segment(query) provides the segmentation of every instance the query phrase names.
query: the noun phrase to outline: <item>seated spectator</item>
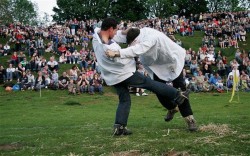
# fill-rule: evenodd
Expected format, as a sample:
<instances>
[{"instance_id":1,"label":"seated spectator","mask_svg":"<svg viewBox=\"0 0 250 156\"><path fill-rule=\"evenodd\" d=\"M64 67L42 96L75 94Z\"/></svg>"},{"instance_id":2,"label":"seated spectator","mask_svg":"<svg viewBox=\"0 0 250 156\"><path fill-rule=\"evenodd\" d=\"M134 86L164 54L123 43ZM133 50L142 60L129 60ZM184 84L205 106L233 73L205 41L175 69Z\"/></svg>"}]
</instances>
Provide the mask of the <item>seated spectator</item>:
<instances>
[{"instance_id":1,"label":"seated spectator","mask_svg":"<svg viewBox=\"0 0 250 156\"><path fill-rule=\"evenodd\" d=\"M191 55L189 50L186 50L185 63L185 65L189 67L191 63Z\"/></svg>"},{"instance_id":2,"label":"seated spectator","mask_svg":"<svg viewBox=\"0 0 250 156\"><path fill-rule=\"evenodd\" d=\"M30 69L30 65L26 58L23 58L23 59L20 63L25 70Z\"/></svg>"},{"instance_id":3,"label":"seated spectator","mask_svg":"<svg viewBox=\"0 0 250 156\"><path fill-rule=\"evenodd\" d=\"M67 50L65 54L66 60L67 58L67 63L71 64L72 63L73 63L72 53L71 55L70 51Z\"/></svg>"},{"instance_id":4,"label":"seated spectator","mask_svg":"<svg viewBox=\"0 0 250 156\"><path fill-rule=\"evenodd\" d=\"M58 63L55 59L54 56L51 56L49 61L47 63L48 66L50 71L53 71L54 69L58 70L59 68Z\"/></svg>"},{"instance_id":5,"label":"seated spectator","mask_svg":"<svg viewBox=\"0 0 250 156\"><path fill-rule=\"evenodd\" d=\"M199 92L198 85L197 87L197 82L195 76L192 76L191 80L189 82L189 86L188 87L191 91L195 92Z\"/></svg>"},{"instance_id":6,"label":"seated spectator","mask_svg":"<svg viewBox=\"0 0 250 156\"><path fill-rule=\"evenodd\" d=\"M40 70L44 76L47 75L51 75L52 73L48 66L49 65L46 65Z\"/></svg>"},{"instance_id":7,"label":"seated spectator","mask_svg":"<svg viewBox=\"0 0 250 156\"><path fill-rule=\"evenodd\" d=\"M23 72L25 72L25 67L23 67L21 63L18 63L17 67L16 68L16 76L18 80L22 75Z\"/></svg>"},{"instance_id":8,"label":"seated spectator","mask_svg":"<svg viewBox=\"0 0 250 156\"><path fill-rule=\"evenodd\" d=\"M29 47L28 53L29 57L33 56L34 53L36 49L34 46L34 44L31 44L30 49Z\"/></svg>"},{"instance_id":9,"label":"seated spectator","mask_svg":"<svg viewBox=\"0 0 250 156\"><path fill-rule=\"evenodd\" d=\"M218 72L221 77L222 75L222 77L226 75L226 67L222 60L220 60L217 64L217 72Z\"/></svg>"},{"instance_id":10,"label":"seated spectator","mask_svg":"<svg viewBox=\"0 0 250 156\"><path fill-rule=\"evenodd\" d=\"M218 40L220 48L224 48L223 49L225 48L224 41L222 37L219 37Z\"/></svg>"},{"instance_id":11,"label":"seated spectator","mask_svg":"<svg viewBox=\"0 0 250 156\"><path fill-rule=\"evenodd\" d=\"M79 67L78 69L77 65L76 65L72 66L72 67L69 71L69 77L75 81L77 80L78 76L78 72L80 72Z\"/></svg>"},{"instance_id":12,"label":"seated spectator","mask_svg":"<svg viewBox=\"0 0 250 156\"><path fill-rule=\"evenodd\" d=\"M59 58L59 63L64 64L68 63L67 62L67 57L66 59L65 54L62 54Z\"/></svg>"},{"instance_id":13,"label":"seated spectator","mask_svg":"<svg viewBox=\"0 0 250 156\"><path fill-rule=\"evenodd\" d=\"M52 75L51 74L51 79L50 88L55 89L55 90L59 88L59 83L58 85L59 77L59 76L56 69L54 69Z\"/></svg>"},{"instance_id":14,"label":"seated spectator","mask_svg":"<svg viewBox=\"0 0 250 156\"><path fill-rule=\"evenodd\" d=\"M205 56L207 57L209 62L211 62L211 64L215 64L215 59L213 51L208 51L207 55Z\"/></svg>"},{"instance_id":15,"label":"seated spectator","mask_svg":"<svg viewBox=\"0 0 250 156\"><path fill-rule=\"evenodd\" d=\"M209 83L212 84L215 89L219 92L223 92L224 88L223 84L222 79L219 75L219 73L215 73L215 75L211 75L209 79Z\"/></svg>"},{"instance_id":16,"label":"seated spectator","mask_svg":"<svg viewBox=\"0 0 250 156\"><path fill-rule=\"evenodd\" d=\"M26 74L28 78L28 83L30 87L28 87L28 89L32 89L33 91L35 83L35 78L31 71L29 70L25 71L28 73Z\"/></svg>"},{"instance_id":17,"label":"seated spectator","mask_svg":"<svg viewBox=\"0 0 250 156\"><path fill-rule=\"evenodd\" d=\"M213 87L210 83L209 83L207 78L204 78L204 81L202 87L203 88L202 91L204 92L208 92L212 91Z\"/></svg>"},{"instance_id":18,"label":"seated spectator","mask_svg":"<svg viewBox=\"0 0 250 156\"><path fill-rule=\"evenodd\" d=\"M179 31L181 35L181 36L185 36L186 34L184 26L181 26Z\"/></svg>"},{"instance_id":19,"label":"seated spectator","mask_svg":"<svg viewBox=\"0 0 250 156\"><path fill-rule=\"evenodd\" d=\"M65 44L62 44L58 49L59 54L60 56L63 52L65 55L67 48L66 50Z\"/></svg>"},{"instance_id":20,"label":"seated spectator","mask_svg":"<svg viewBox=\"0 0 250 156\"><path fill-rule=\"evenodd\" d=\"M45 79L45 77L44 77L42 72L40 71L39 70L36 79L35 77L35 82L34 89L37 91L43 88L45 88L45 82L46 84Z\"/></svg>"},{"instance_id":21,"label":"seated spectator","mask_svg":"<svg viewBox=\"0 0 250 156\"><path fill-rule=\"evenodd\" d=\"M79 77L77 81L77 90L78 94L83 93L88 93L89 91L89 84L90 86L89 81L86 76L85 73L81 73L83 74L79 75Z\"/></svg>"},{"instance_id":22,"label":"seated spectator","mask_svg":"<svg viewBox=\"0 0 250 156\"><path fill-rule=\"evenodd\" d=\"M15 66L17 65L18 61L18 57L17 52L14 52L11 57L10 63Z\"/></svg>"},{"instance_id":23,"label":"seated spectator","mask_svg":"<svg viewBox=\"0 0 250 156\"><path fill-rule=\"evenodd\" d=\"M53 50L53 42L52 41L46 44L48 45L46 46L47 48L46 47L45 52L52 52Z\"/></svg>"},{"instance_id":24,"label":"seated spectator","mask_svg":"<svg viewBox=\"0 0 250 156\"><path fill-rule=\"evenodd\" d=\"M192 75L197 76L198 74L198 69L199 67L196 61L197 60L192 60L192 63L190 65L190 70Z\"/></svg>"},{"instance_id":25,"label":"seated spectator","mask_svg":"<svg viewBox=\"0 0 250 156\"><path fill-rule=\"evenodd\" d=\"M93 79L90 80L90 87L89 92L90 94L94 94L94 92L97 92L101 94L103 93L103 82L100 76L98 76L100 75L96 73L96 75L95 73Z\"/></svg>"},{"instance_id":26,"label":"seated spectator","mask_svg":"<svg viewBox=\"0 0 250 156\"><path fill-rule=\"evenodd\" d=\"M238 63L241 63L242 61L242 54L240 50L241 49L237 49L235 53L235 58Z\"/></svg>"},{"instance_id":27,"label":"seated spectator","mask_svg":"<svg viewBox=\"0 0 250 156\"><path fill-rule=\"evenodd\" d=\"M227 84L226 82L227 86L226 86L230 91L233 87L234 81L233 79L233 75L230 75L227 80Z\"/></svg>"},{"instance_id":28,"label":"seated spectator","mask_svg":"<svg viewBox=\"0 0 250 156\"><path fill-rule=\"evenodd\" d=\"M0 84L5 82L6 80L6 69L4 69L3 65L0 65Z\"/></svg>"},{"instance_id":29,"label":"seated spectator","mask_svg":"<svg viewBox=\"0 0 250 156\"><path fill-rule=\"evenodd\" d=\"M12 81L14 77L18 77L15 75L17 75L16 70L10 62L8 69L7 67L6 72L6 77L7 81Z\"/></svg>"},{"instance_id":30,"label":"seated spectator","mask_svg":"<svg viewBox=\"0 0 250 156\"><path fill-rule=\"evenodd\" d=\"M2 44L0 44L0 56L5 56L5 52L4 48Z\"/></svg>"},{"instance_id":31,"label":"seated spectator","mask_svg":"<svg viewBox=\"0 0 250 156\"><path fill-rule=\"evenodd\" d=\"M22 60L27 56L22 52L24 51L20 51L18 55L17 54L18 60L18 62L24 61Z\"/></svg>"},{"instance_id":32,"label":"seated spectator","mask_svg":"<svg viewBox=\"0 0 250 156\"><path fill-rule=\"evenodd\" d=\"M60 76L58 80L60 90L61 89L68 89L68 85L70 80L68 77L66 72L63 72L62 76Z\"/></svg>"},{"instance_id":33,"label":"seated spectator","mask_svg":"<svg viewBox=\"0 0 250 156\"><path fill-rule=\"evenodd\" d=\"M73 64L77 64L79 59L80 59L80 54L76 49L72 54Z\"/></svg>"},{"instance_id":34,"label":"seated spectator","mask_svg":"<svg viewBox=\"0 0 250 156\"><path fill-rule=\"evenodd\" d=\"M241 88L243 91L250 91L250 78L249 77L243 69L241 72L240 78Z\"/></svg>"},{"instance_id":35,"label":"seated spectator","mask_svg":"<svg viewBox=\"0 0 250 156\"><path fill-rule=\"evenodd\" d=\"M240 73L237 66L233 66L233 68L231 72L229 73L228 77L228 79L231 74L233 77L236 75L238 82L240 79Z\"/></svg>"},{"instance_id":36,"label":"seated spectator","mask_svg":"<svg viewBox=\"0 0 250 156\"><path fill-rule=\"evenodd\" d=\"M241 40L244 42L246 41L246 30L242 29L241 29L239 33L240 33Z\"/></svg>"},{"instance_id":37,"label":"seated spectator","mask_svg":"<svg viewBox=\"0 0 250 156\"><path fill-rule=\"evenodd\" d=\"M68 90L69 94L71 94L75 95L76 93L76 84L75 84L73 79L70 79L68 86Z\"/></svg>"},{"instance_id":38,"label":"seated spectator","mask_svg":"<svg viewBox=\"0 0 250 156\"><path fill-rule=\"evenodd\" d=\"M231 46L233 46L235 48L239 48L238 44L238 40L237 42L236 38L232 38L231 41Z\"/></svg>"},{"instance_id":39,"label":"seated spectator","mask_svg":"<svg viewBox=\"0 0 250 156\"><path fill-rule=\"evenodd\" d=\"M22 91L28 89L29 86L30 88L30 84L28 82L28 75L27 77L26 72L22 72L22 74L19 79L19 84L21 92Z\"/></svg>"},{"instance_id":40,"label":"seated spectator","mask_svg":"<svg viewBox=\"0 0 250 156\"><path fill-rule=\"evenodd\" d=\"M4 46L4 55L10 55L11 51L10 47L8 43L8 41Z\"/></svg>"},{"instance_id":41,"label":"seated spectator","mask_svg":"<svg viewBox=\"0 0 250 156\"><path fill-rule=\"evenodd\" d=\"M45 58L43 56L42 58L36 57L36 63L38 66L38 70L40 70L44 68L47 64L47 62Z\"/></svg>"}]
</instances>

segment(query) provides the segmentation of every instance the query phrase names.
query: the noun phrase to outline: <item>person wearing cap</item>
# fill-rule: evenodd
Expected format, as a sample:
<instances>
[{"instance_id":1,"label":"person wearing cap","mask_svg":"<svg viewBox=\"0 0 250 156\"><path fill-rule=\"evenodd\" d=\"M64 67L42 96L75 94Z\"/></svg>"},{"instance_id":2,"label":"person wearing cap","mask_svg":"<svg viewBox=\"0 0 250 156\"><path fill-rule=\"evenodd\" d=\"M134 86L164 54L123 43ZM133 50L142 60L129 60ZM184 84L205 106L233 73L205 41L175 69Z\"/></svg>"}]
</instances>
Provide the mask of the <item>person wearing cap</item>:
<instances>
[{"instance_id":1,"label":"person wearing cap","mask_svg":"<svg viewBox=\"0 0 250 156\"><path fill-rule=\"evenodd\" d=\"M151 78L157 81L165 83L168 82L172 82L175 88L179 88L183 91L186 91L186 86L185 81L182 75L182 71L184 66L186 51L184 49L174 42L163 33L157 30L145 27L141 29L137 28L130 28L127 32L127 36L126 36L128 47L123 49L119 49L115 51L111 49L106 50L106 55L111 58L116 58L125 59L137 57L139 56L140 61L148 72ZM197 129L196 122L193 116L193 113L188 99L186 99L183 104L178 106L179 111L186 121L189 131L196 131ZM171 121L177 111L176 105L172 103L166 103L166 97L164 96L157 95L159 101L162 101L163 106L167 108L168 112L165 118L165 121Z\"/></svg>"},{"instance_id":2,"label":"person wearing cap","mask_svg":"<svg viewBox=\"0 0 250 156\"><path fill-rule=\"evenodd\" d=\"M117 108L115 121L113 135L117 136L124 135L129 135L133 133L126 128L128 120L131 104L131 100L129 90L129 86L134 87L147 89L155 93L160 96L165 97L164 101L159 102L172 103L176 105L180 105L184 102L187 97L186 93L179 91L173 87L157 81L153 81L153 80L143 75L136 71L136 63L134 58L126 58L122 59L118 57L112 58L106 56L105 51L109 49L116 51L121 49L120 45L117 42L125 43L126 41L125 30L123 33L120 29L118 32L118 23L115 19L111 18L105 18L102 23L101 28L96 28L94 33L92 42L94 51L97 59L98 64L100 68L101 74L107 85L114 86L116 90L119 97L119 103Z\"/></svg>"}]
</instances>

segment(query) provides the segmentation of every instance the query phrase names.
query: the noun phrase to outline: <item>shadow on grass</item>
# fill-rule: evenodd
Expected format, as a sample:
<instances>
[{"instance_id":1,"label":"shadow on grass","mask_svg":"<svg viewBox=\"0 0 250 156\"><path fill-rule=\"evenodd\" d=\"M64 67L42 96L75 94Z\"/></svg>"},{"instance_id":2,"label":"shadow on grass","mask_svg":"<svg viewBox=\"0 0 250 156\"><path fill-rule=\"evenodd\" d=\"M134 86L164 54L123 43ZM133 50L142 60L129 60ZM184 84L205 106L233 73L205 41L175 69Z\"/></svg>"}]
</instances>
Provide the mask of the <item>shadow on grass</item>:
<instances>
[{"instance_id":1,"label":"shadow on grass","mask_svg":"<svg viewBox=\"0 0 250 156\"><path fill-rule=\"evenodd\" d=\"M74 101L67 101L63 104L71 106L81 106L82 104L78 102Z\"/></svg>"}]
</instances>

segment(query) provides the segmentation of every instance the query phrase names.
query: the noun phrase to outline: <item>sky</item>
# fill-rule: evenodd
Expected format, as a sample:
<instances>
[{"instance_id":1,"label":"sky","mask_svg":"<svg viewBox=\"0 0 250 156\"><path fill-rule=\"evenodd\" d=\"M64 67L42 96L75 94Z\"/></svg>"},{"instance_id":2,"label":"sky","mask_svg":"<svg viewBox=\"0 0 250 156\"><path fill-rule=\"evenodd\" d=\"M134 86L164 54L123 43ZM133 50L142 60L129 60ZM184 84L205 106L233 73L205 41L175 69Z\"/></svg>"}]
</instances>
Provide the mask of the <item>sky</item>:
<instances>
[{"instance_id":1,"label":"sky","mask_svg":"<svg viewBox=\"0 0 250 156\"><path fill-rule=\"evenodd\" d=\"M38 7L39 11L38 12L39 16L42 17L44 16L44 13L49 13L47 14L52 15L55 13L52 11L53 7L57 6L56 1L57 0L31 0L31 2L36 3ZM50 20L52 20L52 18L50 15Z\"/></svg>"}]
</instances>

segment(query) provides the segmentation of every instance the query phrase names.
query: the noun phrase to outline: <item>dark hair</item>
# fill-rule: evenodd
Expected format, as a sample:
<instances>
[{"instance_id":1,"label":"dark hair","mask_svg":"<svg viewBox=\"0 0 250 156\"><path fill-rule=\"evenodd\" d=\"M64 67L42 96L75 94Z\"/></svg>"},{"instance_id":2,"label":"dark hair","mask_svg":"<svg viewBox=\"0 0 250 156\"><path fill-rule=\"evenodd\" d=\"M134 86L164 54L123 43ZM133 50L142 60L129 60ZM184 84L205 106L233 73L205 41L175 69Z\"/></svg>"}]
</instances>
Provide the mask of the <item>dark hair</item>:
<instances>
[{"instance_id":1,"label":"dark hair","mask_svg":"<svg viewBox=\"0 0 250 156\"><path fill-rule=\"evenodd\" d=\"M140 33L140 29L136 28L130 28L127 33L127 44L131 44L134 40Z\"/></svg>"},{"instance_id":2,"label":"dark hair","mask_svg":"<svg viewBox=\"0 0 250 156\"><path fill-rule=\"evenodd\" d=\"M105 31L112 27L112 28L116 29L118 24L118 22L113 18L108 18L104 19L101 26L101 30L104 30Z\"/></svg>"}]
</instances>

